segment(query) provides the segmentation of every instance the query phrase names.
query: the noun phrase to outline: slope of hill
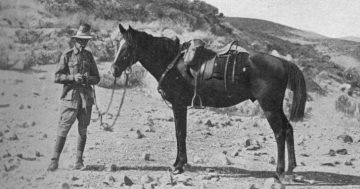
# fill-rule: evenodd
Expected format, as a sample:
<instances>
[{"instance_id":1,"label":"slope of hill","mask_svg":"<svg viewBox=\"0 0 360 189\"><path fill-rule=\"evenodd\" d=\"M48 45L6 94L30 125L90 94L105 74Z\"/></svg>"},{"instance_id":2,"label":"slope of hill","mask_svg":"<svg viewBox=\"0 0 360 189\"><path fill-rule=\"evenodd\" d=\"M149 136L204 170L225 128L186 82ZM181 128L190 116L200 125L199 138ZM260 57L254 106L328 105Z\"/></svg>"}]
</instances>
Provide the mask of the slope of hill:
<instances>
[{"instance_id":1,"label":"slope of hill","mask_svg":"<svg viewBox=\"0 0 360 189\"><path fill-rule=\"evenodd\" d=\"M358 42L360 43L360 37L352 36L345 36L347 37L343 37L339 39L351 41Z\"/></svg>"},{"instance_id":2,"label":"slope of hill","mask_svg":"<svg viewBox=\"0 0 360 189\"><path fill-rule=\"evenodd\" d=\"M211 45L223 44L235 39L239 40L244 47L250 51L261 51L289 57L296 63L304 68L304 72L310 80L323 70L328 71L332 74L339 76L342 81L346 81L343 72L347 69L359 67L360 51L359 44L352 41L328 38L318 34L301 30L275 23L263 20L245 18L225 17L214 7L202 1L196 0L192 1L186 0L177 1L155 0L142 1L138 0L99 1L45 0L14 1L6 0L1 2L1 38L3 42L0 46L0 67L21 69L36 65L56 63L62 51L71 45L69 38L74 32L79 23L88 22L92 25L96 40L92 41L89 46L93 51L98 60L103 61L111 60L114 55L118 38L117 22L129 23L140 29L155 35L177 35L182 41L194 38L202 38ZM350 83L360 83L357 81L350 81ZM308 81L309 85L314 82Z\"/></svg>"}]
</instances>

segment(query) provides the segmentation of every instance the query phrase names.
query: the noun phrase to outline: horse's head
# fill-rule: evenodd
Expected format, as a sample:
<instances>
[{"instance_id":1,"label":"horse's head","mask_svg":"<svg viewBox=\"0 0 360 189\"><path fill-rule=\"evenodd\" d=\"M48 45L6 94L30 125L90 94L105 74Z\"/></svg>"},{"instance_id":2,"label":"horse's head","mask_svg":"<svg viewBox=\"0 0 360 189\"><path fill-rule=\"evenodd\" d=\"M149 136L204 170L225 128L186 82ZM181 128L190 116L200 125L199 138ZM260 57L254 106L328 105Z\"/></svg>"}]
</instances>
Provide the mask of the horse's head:
<instances>
[{"instance_id":1,"label":"horse's head","mask_svg":"<svg viewBox=\"0 0 360 189\"><path fill-rule=\"evenodd\" d=\"M111 71L113 76L115 77L119 77L125 69L136 63L138 60L138 48L136 36L136 31L129 26L128 30L126 30L120 23L119 25L120 33L122 34L123 38L117 53L113 64L112 63Z\"/></svg>"}]
</instances>

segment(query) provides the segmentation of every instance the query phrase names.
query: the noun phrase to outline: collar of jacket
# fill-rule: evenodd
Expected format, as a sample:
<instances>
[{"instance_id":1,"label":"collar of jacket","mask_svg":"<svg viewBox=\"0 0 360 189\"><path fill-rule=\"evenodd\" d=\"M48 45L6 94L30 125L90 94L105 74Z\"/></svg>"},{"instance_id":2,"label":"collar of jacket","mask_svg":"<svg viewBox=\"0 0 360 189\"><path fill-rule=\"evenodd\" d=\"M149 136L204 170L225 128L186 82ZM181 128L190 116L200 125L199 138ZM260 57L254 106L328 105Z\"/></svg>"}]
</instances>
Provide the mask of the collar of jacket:
<instances>
[{"instance_id":1,"label":"collar of jacket","mask_svg":"<svg viewBox=\"0 0 360 189\"><path fill-rule=\"evenodd\" d=\"M73 49L74 54L77 55L80 53L80 50L74 46Z\"/></svg>"}]
</instances>

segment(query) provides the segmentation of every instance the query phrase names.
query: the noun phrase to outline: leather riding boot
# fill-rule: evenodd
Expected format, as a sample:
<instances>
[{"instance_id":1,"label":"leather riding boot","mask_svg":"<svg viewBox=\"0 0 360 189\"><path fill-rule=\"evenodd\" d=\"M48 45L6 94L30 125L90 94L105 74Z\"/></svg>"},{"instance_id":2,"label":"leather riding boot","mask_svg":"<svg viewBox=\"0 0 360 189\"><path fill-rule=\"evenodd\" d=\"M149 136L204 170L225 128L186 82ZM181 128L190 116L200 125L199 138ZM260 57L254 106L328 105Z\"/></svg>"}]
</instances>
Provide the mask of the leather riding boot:
<instances>
[{"instance_id":1,"label":"leather riding boot","mask_svg":"<svg viewBox=\"0 0 360 189\"><path fill-rule=\"evenodd\" d=\"M76 162L74 168L76 170L78 170L84 167L83 160L83 154L86 142L87 137L86 135L84 136L79 136L78 138L77 149Z\"/></svg>"},{"instance_id":2,"label":"leather riding boot","mask_svg":"<svg viewBox=\"0 0 360 189\"><path fill-rule=\"evenodd\" d=\"M50 171L54 171L58 168L58 164L59 158L64 146L66 139L66 137L60 136L58 136L56 140L53 156L52 156L50 164L47 170Z\"/></svg>"}]
</instances>

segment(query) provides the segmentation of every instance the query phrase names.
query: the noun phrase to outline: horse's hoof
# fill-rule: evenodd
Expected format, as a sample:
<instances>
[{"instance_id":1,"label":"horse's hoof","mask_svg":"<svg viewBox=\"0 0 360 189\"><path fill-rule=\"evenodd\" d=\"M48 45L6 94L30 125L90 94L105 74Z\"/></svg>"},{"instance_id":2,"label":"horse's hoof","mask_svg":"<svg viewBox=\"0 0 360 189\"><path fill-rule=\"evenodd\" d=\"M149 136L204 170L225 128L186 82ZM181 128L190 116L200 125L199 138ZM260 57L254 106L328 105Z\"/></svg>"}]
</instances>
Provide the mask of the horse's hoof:
<instances>
[{"instance_id":1,"label":"horse's hoof","mask_svg":"<svg viewBox=\"0 0 360 189\"><path fill-rule=\"evenodd\" d=\"M171 171L173 175L176 175L184 173L184 169L182 168L175 168L175 169Z\"/></svg>"},{"instance_id":2,"label":"horse's hoof","mask_svg":"<svg viewBox=\"0 0 360 189\"><path fill-rule=\"evenodd\" d=\"M289 167L287 171L286 172L287 175L293 175L294 174L294 170L296 167L297 166L293 167Z\"/></svg>"}]
</instances>

